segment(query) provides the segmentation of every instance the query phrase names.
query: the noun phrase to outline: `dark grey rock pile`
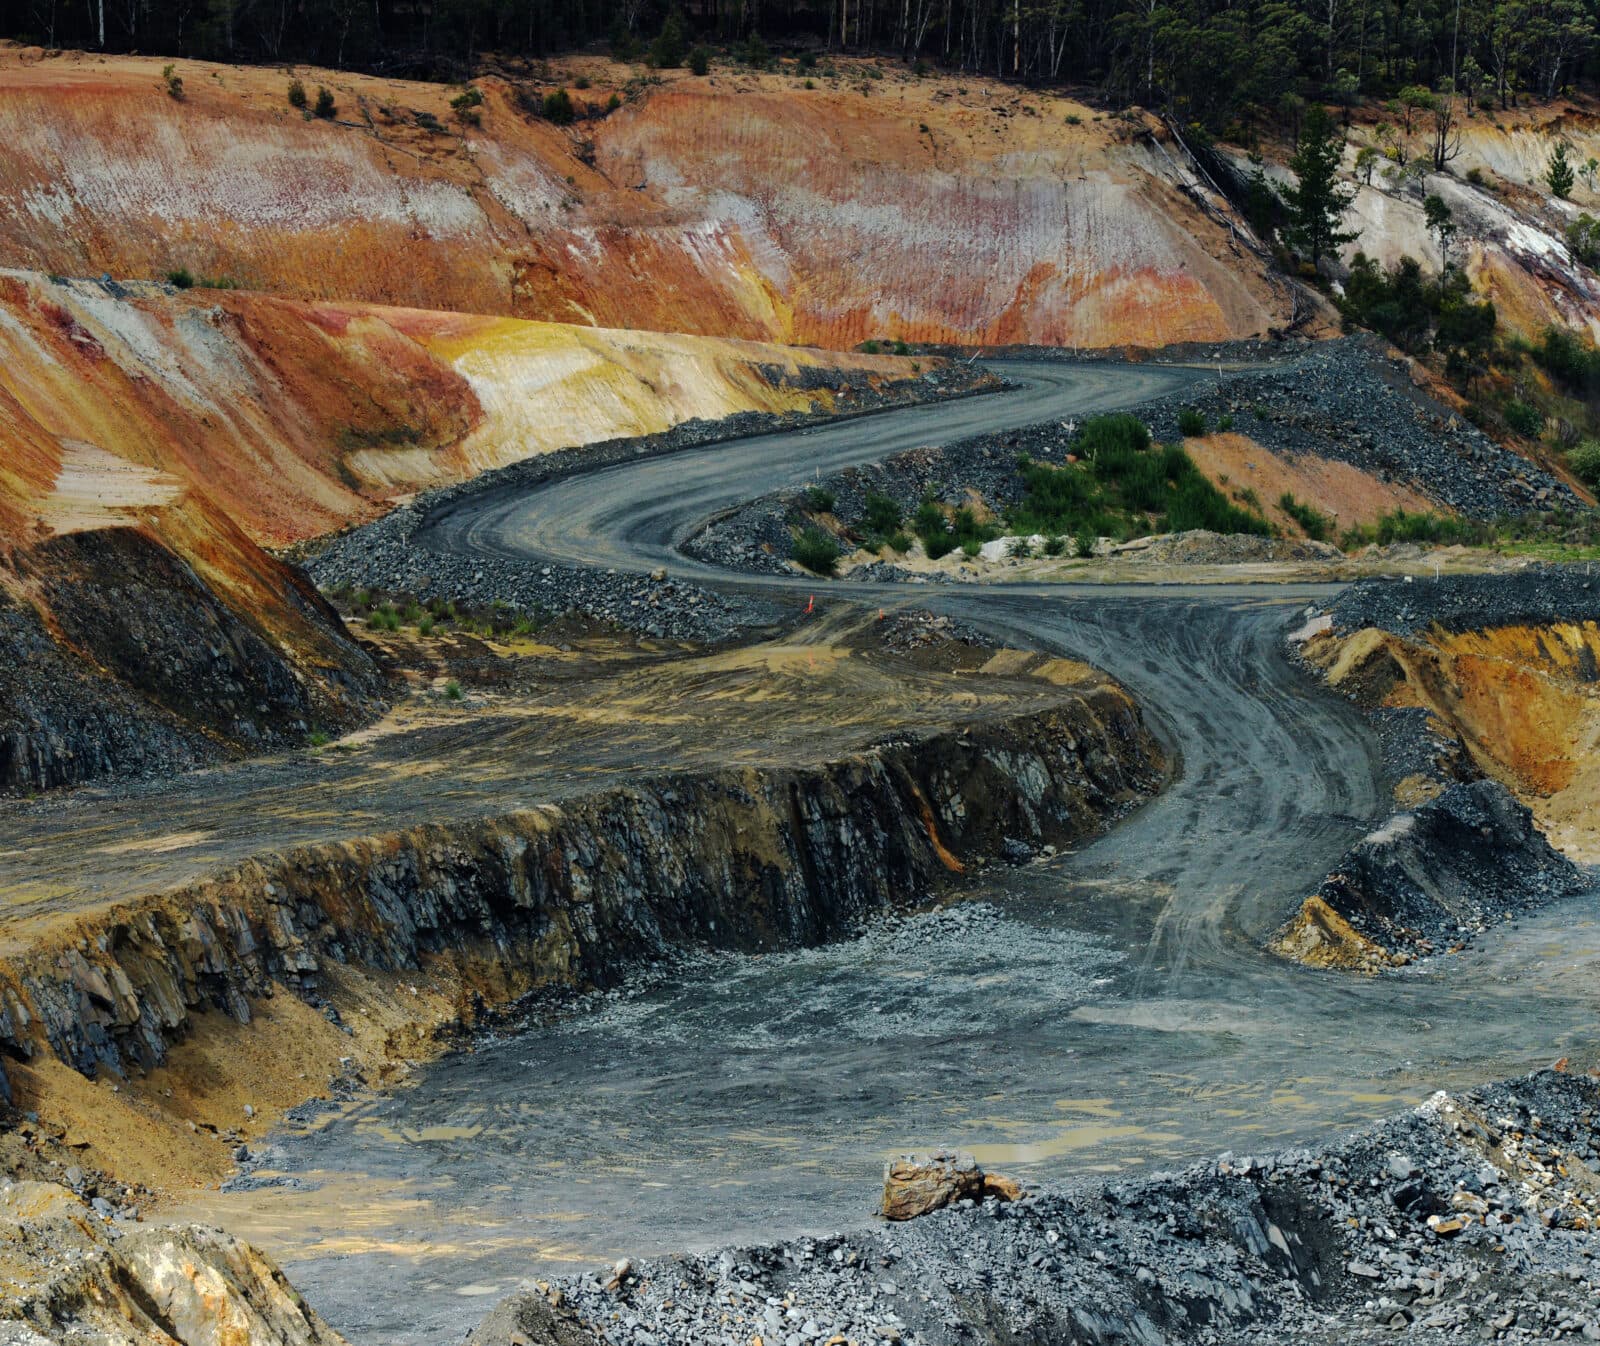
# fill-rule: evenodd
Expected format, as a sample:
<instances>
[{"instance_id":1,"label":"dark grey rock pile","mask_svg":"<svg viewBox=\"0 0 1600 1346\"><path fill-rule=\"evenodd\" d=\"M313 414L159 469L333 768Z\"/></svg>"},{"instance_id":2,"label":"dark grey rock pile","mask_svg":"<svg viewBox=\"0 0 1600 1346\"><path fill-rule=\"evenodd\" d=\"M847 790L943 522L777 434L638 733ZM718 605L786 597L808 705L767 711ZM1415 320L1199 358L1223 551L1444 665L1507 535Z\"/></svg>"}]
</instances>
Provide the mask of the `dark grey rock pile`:
<instances>
[{"instance_id":1,"label":"dark grey rock pile","mask_svg":"<svg viewBox=\"0 0 1600 1346\"><path fill-rule=\"evenodd\" d=\"M1228 1155L1179 1173L1061 1190L1032 1190L1016 1203L967 1202L912 1222L849 1234L628 1264L550 1288L566 1309L566 1343L576 1322L612 1346L751 1346L902 1342L926 1346L1282 1342L1600 1340L1600 1088L1594 1079L1548 1071L1455 1098L1438 1095L1420 1108L1326 1148L1257 1157Z\"/></svg>"}]
</instances>

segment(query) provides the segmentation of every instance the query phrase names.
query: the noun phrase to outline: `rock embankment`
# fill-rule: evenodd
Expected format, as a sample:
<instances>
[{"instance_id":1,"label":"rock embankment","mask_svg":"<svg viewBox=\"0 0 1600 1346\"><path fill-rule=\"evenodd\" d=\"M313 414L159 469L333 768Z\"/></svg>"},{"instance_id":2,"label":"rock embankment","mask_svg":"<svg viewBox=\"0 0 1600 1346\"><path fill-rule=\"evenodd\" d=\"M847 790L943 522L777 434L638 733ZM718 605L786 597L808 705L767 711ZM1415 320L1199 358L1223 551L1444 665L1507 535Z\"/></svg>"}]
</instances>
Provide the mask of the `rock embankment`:
<instances>
[{"instance_id":1,"label":"rock embankment","mask_svg":"<svg viewBox=\"0 0 1600 1346\"><path fill-rule=\"evenodd\" d=\"M819 1346L825 1343L903 1342L912 1345L1098 1343L1304 1342L1320 1346L1378 1340L1600 1340L1600 1085L1592 1078L1548 1071L1458 1096L1437 1095L1417 1110L1360 1132L1323 1150L1222 1158L1178 1173L1059 1190L1033 1189L1016 1202L966 1200L918 1220L837 1236L654 1260L525 1292L509 1303L546 1306L526 1321L560 1322L563 1334L474 1337L488 1346L512 1340L573 1346Z\"/></svg>"},{"instance_id":2,"label":"rock embankment","mask_svg":"<svg viewBox=\"0 0 1600 1346\"><path fill-rule=\"evenodd\" d=\"M1163 758L1130 697L1101 683L1064 693L1056 708L943 733L895 736L857 754L813 767L745 768L666 776L505 817L420 827L357 841L312 845L258 859L192 887L133 901L66 928L51 927L0 964L0 1049L19 1058L47 1049L85 1074L155 1066L201 1011L218 1010L246 1022L253 1000L282 985L314 1001L324 994L323 969L340 963L393 971L436 960L482 973L463 978L501 1001L539 988L612 985L631 968L684 945L750 949L798 946L829 939L890 904L920 898L971 863L1026 854L1091 833L1161 783Z\"/></svg>"},{"instance_id":3,"label":"rock embankment","mask_svg":"<svg viewBox=\"0 0 1600 1346\"><path fill-rule=\"evenodd\" d=\"M42 791L104 778L154 777L208 762L304 743L314 730L337 731L372 719L384 705L390 688L375 658L346 633L337 614L298 573L255 552L253 578L266 596L258 607L208 579L178 552L140 529L116 528L75 532L17 552L0 569L0 794ZM275 630L260 609L271 601Z\"/></svg>"},{"instance_id":4,"label":"rock embankment","mask_svg":"<svg viewBox=\"0 0 1600 1346\"><path fill-rule=\"evenodd\" d=\"M1368 580L1351 586L1295 633L1301 663L1366 709L1378 731L1384 769L1401 809L1354 847L1273 941L1279 952L1309 964L1375 970L1461 945L1494 924L1592 885L1596 880L1553 846L1545 833L1561 823L1563 844L1584 836L1567 821L1590 814L1594 767L1583 745L1593 716L1600 591L1584 566L1550 566L1494 575L1461 575L1405 582ZM1581 846L1576 859L1594 858Z\"/></svg>"},{"instance_id":5,"label":"rock embankment","mask_svg":"<svg viewBox=\"0 0 1600 1346\"><path fill-rule=\"evenodd\" d=\"M1378 967L1406 962L1461 943L1503 921L1589 887L1592 880L1552 847L1535 825L1532 813L1496 780L1454 784L1412 811L1397 814L1354 846L1273 944L1281 953L1312 965Z\"/></svg>"},{"instance_id":6,"label":"rock embankment","mask_svg":"<svg viewBox=\"0 0 1600 1346\"><path fill-rule=\"evenodd\" d=\"M11 1181L0 1186L0 1346L38 1346L74 1342L105 1346L342 1346L345 1342L308 1307L271 1259L253 1247L219 1231L203 1227L152 1227L114 1221L56 1184Z\"/></svg>"}]
</instances>

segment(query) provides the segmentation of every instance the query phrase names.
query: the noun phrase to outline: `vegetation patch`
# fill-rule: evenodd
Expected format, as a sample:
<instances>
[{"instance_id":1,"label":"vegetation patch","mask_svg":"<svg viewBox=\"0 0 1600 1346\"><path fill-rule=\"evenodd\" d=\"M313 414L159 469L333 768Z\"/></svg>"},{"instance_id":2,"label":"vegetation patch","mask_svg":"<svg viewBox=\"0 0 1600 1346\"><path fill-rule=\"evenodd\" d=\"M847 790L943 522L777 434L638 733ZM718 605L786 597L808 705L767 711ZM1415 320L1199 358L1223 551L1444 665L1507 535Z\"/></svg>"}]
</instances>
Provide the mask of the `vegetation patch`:
<instances>
[{"instance_id":1,"label":"vegetation patch","mask_svg":"<svg viewBox=\"0 0 1600 1346\"><path fill-rule=\"evenodd\" d=\"M1258 513L1235 506L1205 477L1181 445L1155 445L1145 424L1130 414L1097 417L1086 423L1073 447L1079 462L1057 468L1027 459L1019 462L1025 494L1009 520L1014 533L1129 538L1149 533L1199 529L1270 537L1272 526Z\"/></svg>"}]
</instances>

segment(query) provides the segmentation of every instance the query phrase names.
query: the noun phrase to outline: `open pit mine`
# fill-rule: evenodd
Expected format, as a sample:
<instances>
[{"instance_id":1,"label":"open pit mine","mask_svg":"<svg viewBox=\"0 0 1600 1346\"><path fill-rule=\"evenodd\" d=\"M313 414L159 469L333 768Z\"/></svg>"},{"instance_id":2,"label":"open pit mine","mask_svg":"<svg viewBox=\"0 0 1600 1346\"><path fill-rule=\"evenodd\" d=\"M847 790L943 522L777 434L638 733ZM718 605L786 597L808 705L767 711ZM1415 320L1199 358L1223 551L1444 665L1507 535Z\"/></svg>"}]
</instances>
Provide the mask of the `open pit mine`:
<instances>
[{"instance_id":1,"label":"open pit mine","mask_svg":"<svg viewBox=\"0 0 1600 1346\"><path fill-rule=\"evenodd\" d=\"M39 6L0 16L0 1096L0 1346L1069 1346L1600 1341L1600 168L1587 20L1457 13L1414 51L1379 18L1182 16L1098 4L1005 13L962 0L935 11L677 11L441 8Z\"/></svg>"}]
</instances>

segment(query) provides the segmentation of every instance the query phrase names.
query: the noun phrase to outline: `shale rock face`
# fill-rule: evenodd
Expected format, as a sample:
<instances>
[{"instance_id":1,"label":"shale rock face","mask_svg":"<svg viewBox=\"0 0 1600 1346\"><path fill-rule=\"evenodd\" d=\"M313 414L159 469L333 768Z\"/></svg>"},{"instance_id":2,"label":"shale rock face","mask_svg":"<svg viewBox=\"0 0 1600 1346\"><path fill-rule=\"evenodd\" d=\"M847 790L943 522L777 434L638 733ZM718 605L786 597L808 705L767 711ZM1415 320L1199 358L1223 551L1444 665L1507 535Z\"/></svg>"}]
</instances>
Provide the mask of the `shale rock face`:
<instances>
[{"instance_id":1,"label":"shale rock face","mask_svg":"<svg viewBox=\"0 0 1600 1346\"><path fill-rule=\"evenodd\" d=\"M1345 943L1354 960L1405 961L1553 898L1581 891L1589 883L1577 866L1556 851L1535 826L1531 812L1497 781L1485 779L1453 786L1413 811L1398 814L1352 847L1312 901L1279 938L1279 948L1306 961L1339 961L1306 956L1316 945L1306 930L1309 924L1325 930L1329 944Z\"/></svg>"},{"instance_id":2,"label":"shale rock face","mask_svg":"<svg viewBox=\"0 0 1600 1346\"><path fill-rule=\"evenodd\" d=\"M201 1227L143 1228L109 1222L61 1186L22 1181L0 1187L0 1341L10 1346L31 1346L37 1342L82 1341L107 1346L343 1346L343 1341L300 1298L275 1264L258 1250L216 1230Z\"/></svg>"},{"instance_id":3,"label":"shale rock face","mask_svg":"<svg viewBox=\"0 0 1600 1346\"><path fill-rule=\"evenodd\" d=\"M811 768L740 769L672 776L506 817L416 828L384 837L309 846L247 863L211 881L112 909L95 929L65 928L0 966L0 1050L25 1057L43 1045L83 1072L158 1064L198 1011L220 1010L246 1021L252 999L282 985L310 995L329 961L394 971L437 958L454 960L490 999L506 999L542 987L612 985L632 967L683 944L742 949L797 947L832 938L892 902L922 897L963 864L1082 837L1158 786L1162 756L1126 693L1105 686L1069 697L1056 709L946 734L892 739L853 757Z\"/></svg>"},{"instance_id":4,"label":"shale rock face","mask_svg":"<svg viewBox=\"0 0 1600 1346\"><path fill-rule=\"evenodd\" d=\"M1014 1180L985 1173L971 1154L953 1151L938 1151L925 1156L910 1154L886 1162L882 1213L888 1220L901 1221L915 1218L963 1200L977 1201L987 1197L1010 1201L1019 1198L1022 1189Z\"/></svg>"}]
</instances>

